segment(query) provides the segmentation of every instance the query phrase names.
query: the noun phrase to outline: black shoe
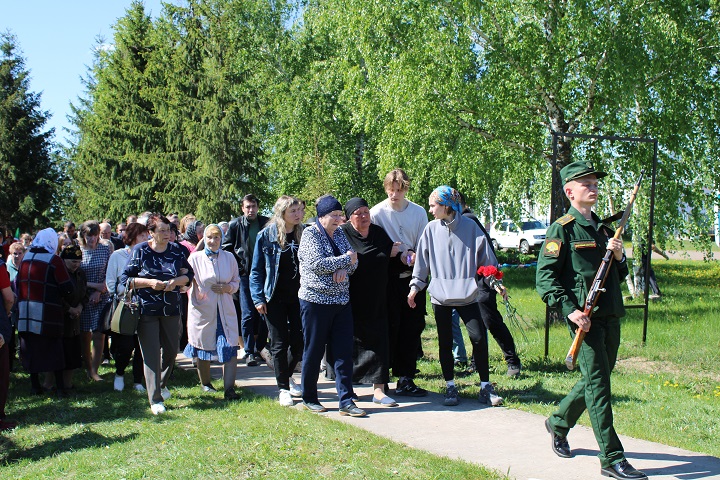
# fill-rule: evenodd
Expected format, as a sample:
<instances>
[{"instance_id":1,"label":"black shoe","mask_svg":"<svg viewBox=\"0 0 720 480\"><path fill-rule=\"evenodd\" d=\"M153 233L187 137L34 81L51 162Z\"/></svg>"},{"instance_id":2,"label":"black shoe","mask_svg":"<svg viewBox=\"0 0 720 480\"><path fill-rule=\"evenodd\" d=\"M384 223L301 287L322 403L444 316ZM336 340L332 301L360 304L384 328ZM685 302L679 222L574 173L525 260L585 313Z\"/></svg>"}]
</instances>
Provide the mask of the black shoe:
<instances>
[{"instance_id":1,"label":"black shoe","mask_svg":"<svg viewBox=\"0 0 720 480\"><path fill-rule=\"evenodd\" d=\"M303 401L302 404L304 408L314 413L320 413L328 411L325 407L318 403L308 402Z\"/></svg>"},{"instance_id":2,"label":"black shoe","mask_svg":"<svg viewBox=\"0 0 720 480\"><path fill-rule=\"evenodd\" d=\"M448 406L456 406L459 404L458 389L453 385L447 387L446 392L443 403L443 405Z\"/></svg>"},{"instance_id":3,"label":"black shoe","mask_svg":"<svg viewBox=\"0 0 720 480\"><path fill-rule=\"evenodd\" d=\"M399 396L422 397L427 395L427 391L415 385L413 379L408 379L406 380L398 381L396 388L395 395Z\"/></svg>"},{"instance_id":4,"label":"black shoe","mask_svg":"<svg viewBox=\"0 0 720 480\"><path fill-rule=\"evenodd\" d=\"M601 475L622 480L647 480L647 476L643 472L639 471L632 467L626 459L621 460L623 461L606 468L601 468Z\"/></svg>"},{"instance_id":5,"label":"black shoe","mask_svg":"<svg viewBox=\"0 0 720 480\"><path fill-rule=\"evenodd\" d=\"M257 366L258 364L258 362L254 354L248 354L246 358L246 365L249 366Z\"/></svg>"},{"instance_id":6,"label":"black shoe","mask_svg":"<svg viewBox=\"0 0 720 480\"><path fill-rule=\"evenodd\" d=\"M507 376L513 378L518 377L521 371L521 365L519 364L510 364L508 365Z\"/></svg>"},{"instance_id":7,"label":"black shoe","mask_svg":"<svg viewBox=\"0 0 720 480\"><path fill-rule=\"evenodd\" d=\"M352 402L344 407L340 407L339 411L340 415L344 416L361 417L366 416L366 411L358 407Z\"/></svg>"},{"instance_id":8,"label":"black shoe","mask_svg":"<svg viewBox=\"0 0 720 480\"><path fill-rule=\"evenodd\" d=\"M545 424L547 430L551 435L551 447L554 453L560 457L565 458L571 458L572 454L566 437L556 434L553 430L549 422L549 419L546 419Z\"/></svg>"},{"instance_id":9,"label":"black shoe","mask_svg":"<svg viewBox=\"0 0 720 480\"><path fill-rule=\"evenodd\" d=\"M240 399L240 395L238 395L234 388L230 388L230 389L224 391L224 399L227 400L231 401L238 400Z\"/></svg>"}]
</instances>

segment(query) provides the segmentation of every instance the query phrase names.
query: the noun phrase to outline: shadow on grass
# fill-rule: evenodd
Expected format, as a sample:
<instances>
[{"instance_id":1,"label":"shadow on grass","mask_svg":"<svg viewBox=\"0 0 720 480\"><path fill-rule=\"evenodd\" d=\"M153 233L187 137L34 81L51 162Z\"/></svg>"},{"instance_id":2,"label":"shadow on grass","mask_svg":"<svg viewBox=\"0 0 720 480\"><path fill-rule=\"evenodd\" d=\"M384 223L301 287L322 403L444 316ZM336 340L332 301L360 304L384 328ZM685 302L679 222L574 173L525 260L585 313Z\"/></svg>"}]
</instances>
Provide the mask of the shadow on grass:
<instances>
[{"instance_id":1,"label":"shadow on grass","mask_svg":"<svg viewBox=\"0 0 720 480\"><path fill-rule=\"evenodd\" d=\"M104 382L91 382L84 379L81 372L76 373L75 389L70 390L68 398L59 399L54 392L41 395L31 395L29 375L22 373L12 373L11 378L10 397L8 405L12 410L12 415L20 420L21 426L42 425L51 425L96 424L114 421L118 419L142 419L151 417L147 394L128 388L121 392L114 391L111 379L115 372L108 374L108 368L104 367ZM188 396L184 398L183 390L199 386L196 372L175 368L168 386L173 394L170 407L184 403L198 409L224 408L226 404L221 393L215 398ZM239 392L242 399L250 397Z\"/></svg>"},{"instance_id":2,"label":"shadow on grass","mask_svg":"<svg viewBox=\"0 0 720 480\"><path fill-rule=\"evenodd\" d=\"M106 446L117 443L123 443L131 441L138 437L138 433L132 433L113 436L106 436L90 431L83 431L64 438L54 440L36 445L26 449L19 447L9 438L0 438L0 444L2 447L0 454L0 463L11 463L23 460L37 461L45 458L54 456L66 452L73 452L87 448L96 448L100 446Z\"/></svg>"}]
</instances>

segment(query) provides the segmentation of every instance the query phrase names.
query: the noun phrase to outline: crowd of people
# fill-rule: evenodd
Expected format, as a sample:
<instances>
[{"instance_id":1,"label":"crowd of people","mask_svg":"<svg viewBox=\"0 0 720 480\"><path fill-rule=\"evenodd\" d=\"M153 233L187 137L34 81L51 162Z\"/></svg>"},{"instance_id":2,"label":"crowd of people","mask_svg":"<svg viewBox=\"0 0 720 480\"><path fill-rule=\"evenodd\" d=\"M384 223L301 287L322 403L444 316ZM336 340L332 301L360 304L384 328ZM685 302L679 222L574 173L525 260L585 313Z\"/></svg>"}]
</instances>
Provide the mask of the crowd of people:
<instances>
[{"instance_id":1,"label":"crowd of people","mask_svg":"<svg viewBox=\"0 0 720 480\"><path fill-rule=\"evenodd\" d=\"M89 381L103 382L99 366L110 357L114 363L113 390L125 390L125 370L131 366L133 389L146 393L152 414L163 414L172 391L168 388L177 352L183 352L196 365L201 389L215 394L210 371L211 362L222 364L224 399L236 400L235 379L239 360L250 368L264 362L275 372L279 404L291 407L299 397L303 407L314 412L327 411L318 398L317 383L322 371L336 383L340 414L361 417L367 413L356 405L355 385L372 384L372 402L385 407L397 407L397 397L420 397L428 394L414 382L425 322L427 292L435 314L442 369L447 385L444 405L455 406L460 400L453 380L452 317L457 313L467 326L481 388L479 401L494 406L503 404L489 380L486 326L498 321L483 314L477 298L489 289L477 272L479 266L498 264L483 226L462 215L466 207L455 189L439 186L429 198L430 223L425 208L405 198L411 183L406 173L397 168L386 175L383 185L388 198L371 208L363 198L353 197L343 205L332 195L324 195L315 201L316 216L306 221L306 202L285 194L276 200L270 218L260 215L260 200L250 193L242 199L242 215L229 222L205 223L191 215L143 213L116 224L115 232L110 219L85 221L78 228L68 220L60 233L50 227L16 240L1 228L4 261L0 265L0 285L5 307L0 315L0 420L4 429L15 425L4 417L9 373L16 355L30 378L30 394L66 396L74 386L74 372L82 367ZM110 319L121 298L126 294L137 303L140 315L135 335L110 332ZM511 343L512 375L519 374L520 362ZM393 393L389 386L392 376L398 379Z\"/></svg>"},{"instance_id":2,"label":"crowd of people","mask_svg":"<svg viewBox=\"0 0 720 480\"><path fill-rule=\"evenodd\" d=\"M399 405L390 392L391 373L397 380L393 396L420 397L428 393L414 382L429 296L437 326L439 359L446 386L444 405L455 406L461 401L454 380L454 363L468 360L458 322L463 319L473 348L471 357L480 382L479 402L493 407L504 404L489 379L488 330L498 343L507 361L509 377L519 375L521 367L513 339L497 309L497 294L507 298L507 289L494 278L483 276L488 268L497 272L497 259L486 231L458 191L445 185L435 189L428 198L430 222L424 208L406 198L411 179L399 168L387 173L383 185L388 198L371 208L364 198L353 197L343 206L332 194L315 200L316 215L305 224L306 208L304 201L285 194L275 201L270 219L259 214L260 200L250 193L242 199L242 215L232 221L206 224L190 215L143 213L118 224L115 233L109 220L84 222L78 229L68 221L61 233L49 228L15 239L0 227L0 288L4 308L0 308L0 430L15 428L16 422L5 417L10 373L19 344L19 358L30 379L30 393L40 395L53 391L63 398L74 385L74 372L82 367L90 381L104 381L97 371L109 351L115 363L114 390L125 390L124 373L132 360L133 389L146 392L153 415L165 413L172 370L179 350L194 360L203 392L216 393L210 373L211 361L222 364L224 399L236 400L235 381L239 358L250 368L264 361L275 372L279 404L292 407L299 396L305 410L324 413L316 385L322 370L335 381L340 415L359 417L367 413L356 405L355 384L372 384L372 402L390 408ZM565 166L560 172L570 211L551 225L538 257L536 288L545 303L565 316L571 334L586 333L577 358L582 377L545 423L555 455L565 458L573 456L566 436L587 409L600 450L601 474L612 478L642 480L648 476L629 465L613 425L610 380L620 341L620 319L624 314L620 284L629 271L621 242L591 209L597 204L598 180L607 175L582 160ZM140 315L135 335L110 333L109 320L122 294L136 302ZM590 314L583 309L585 295L604 256L614 259L597 306ZM301 384L292 378L299 368Z\"/></svg>"}]
</instances>

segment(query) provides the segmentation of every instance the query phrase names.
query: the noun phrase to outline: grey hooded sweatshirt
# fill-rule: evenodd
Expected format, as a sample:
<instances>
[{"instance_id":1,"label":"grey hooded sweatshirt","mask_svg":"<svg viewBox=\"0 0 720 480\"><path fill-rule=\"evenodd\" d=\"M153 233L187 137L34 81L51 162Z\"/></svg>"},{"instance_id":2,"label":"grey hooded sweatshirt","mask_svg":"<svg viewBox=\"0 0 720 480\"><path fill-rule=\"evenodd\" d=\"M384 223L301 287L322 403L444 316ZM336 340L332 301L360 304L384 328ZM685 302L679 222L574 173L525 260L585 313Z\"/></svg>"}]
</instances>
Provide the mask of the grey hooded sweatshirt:
<instances>
[{"instance_id":1,"label":"grey hooded sweatshirt","mask_svg":"<svg viewBox=\"0 0 720 480\"><path fill-rule=\"evenodd\" d=\"M483 232L474 221L456 213L455 218L450 222L443 220L432 220L425 228L418 242L415 263L410 284L412 290L420 291L428 285L426 279L431 275L428 290L433 304L448 306L458 306L467 305L477 301L478 294L477 271L480 266L497 266L498 262Z\"/></svg>"}]
</instances>

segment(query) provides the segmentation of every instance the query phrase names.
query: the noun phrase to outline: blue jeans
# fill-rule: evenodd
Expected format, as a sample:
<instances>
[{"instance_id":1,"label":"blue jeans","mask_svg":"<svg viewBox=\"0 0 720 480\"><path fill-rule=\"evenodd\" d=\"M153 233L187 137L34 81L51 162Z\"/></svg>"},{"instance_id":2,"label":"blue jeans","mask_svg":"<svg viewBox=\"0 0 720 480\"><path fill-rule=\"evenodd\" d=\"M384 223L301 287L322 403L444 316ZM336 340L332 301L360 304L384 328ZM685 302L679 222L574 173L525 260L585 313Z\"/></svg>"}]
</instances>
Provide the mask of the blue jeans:
<instances>
[{"instance_id":1,"label":"blue jeans","mask_svg":"<svg viewBox=\"0 0 720 480\"><path fill-rule=\"evenodd\" d=\"M341 409L352 402L353 390L352 384L353 366L352 354L353 350L353 320L351 307L349 303L345 305L325 305L305 301L301 299L300 303L304 338L304 348L301 378L303 389L303 401L307 403L319 403L317 389L318 378L320 371L320 364L327 345L327 354L328 368L334 368L336 388Z\"/></svg>"},{"instance_id":2,"label":"blue jeans","mask_svg":"<svg viewBox=\"0 0 720 480\"><path fill-rule=\"evenodd\" d=\"M240 326L246 354L257 354L266 346L268 333L267 327L255 307L250 294L250 286L249 276L240 276L240 285L238 294L240 303L241 315L241 322Z\"/></svg>"},{"instance_id":3,"label":"blue jeans","mask_svg":"<svg viewBox=\"0 0 720 480\"><path fill-rule=\"evenodd\" d=\"M458 362L467 362L467 354L462 333L460 326L460 318L457 310L453 309L451 320L452 324L453 354L454 360Z\"/></svg>"}]
</instances>

